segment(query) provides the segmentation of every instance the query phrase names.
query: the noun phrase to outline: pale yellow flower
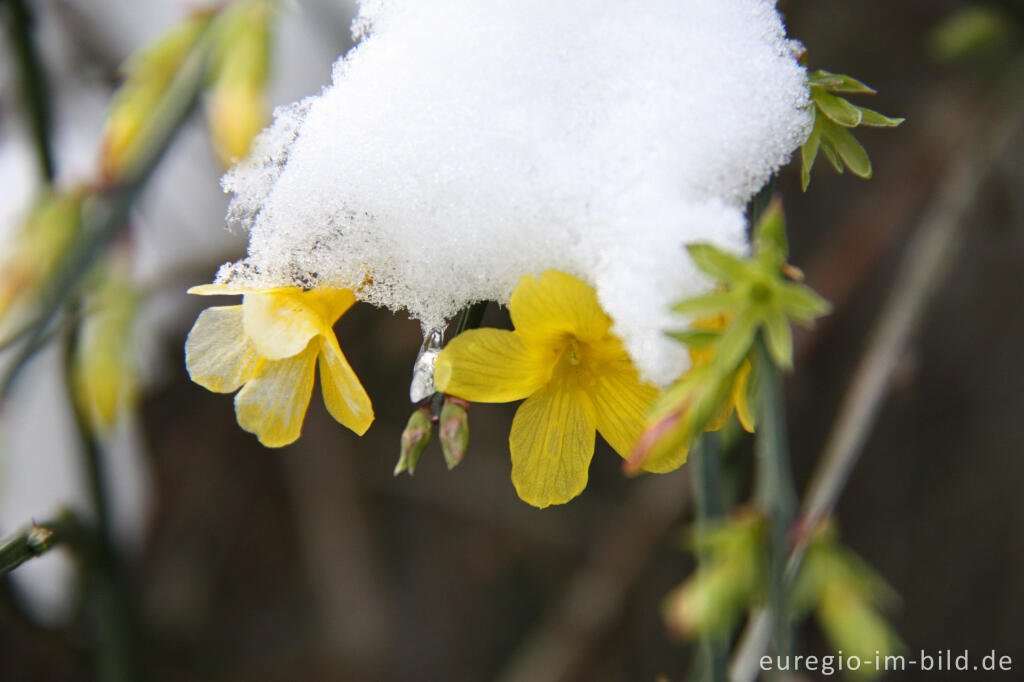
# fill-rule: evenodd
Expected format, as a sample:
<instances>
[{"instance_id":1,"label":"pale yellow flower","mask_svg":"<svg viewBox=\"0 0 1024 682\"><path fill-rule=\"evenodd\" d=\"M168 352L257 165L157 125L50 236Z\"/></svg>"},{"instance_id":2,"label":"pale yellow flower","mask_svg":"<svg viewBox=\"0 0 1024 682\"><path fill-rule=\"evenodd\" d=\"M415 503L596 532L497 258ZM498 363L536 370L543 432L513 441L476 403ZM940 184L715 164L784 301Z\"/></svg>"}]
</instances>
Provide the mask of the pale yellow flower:
<instances>
[{"instance_id":1,"label":"pale yellow flower","mask_svg":"<svg viewBox=\"0 0 1024 682\"><path fill-rule=\"evenodd\" d=\"M189 293L201 295L243 295L243 304L234 306L208 308L200 314L186 341L186 364L192 380L214 392L229 393L241 388L235 398L236 418L242 428L256 435L264 446L279 447L294 442L299 436L312 391L318 360L323 395L327 409L336 420L360 435L368 429L374 417L370 400L340 348L332 326L355 301L352 290L326 288L307 291L292 287L263 290L241 290L219 285L205 285L190 289Z\"/></svg>"}]
</instances>

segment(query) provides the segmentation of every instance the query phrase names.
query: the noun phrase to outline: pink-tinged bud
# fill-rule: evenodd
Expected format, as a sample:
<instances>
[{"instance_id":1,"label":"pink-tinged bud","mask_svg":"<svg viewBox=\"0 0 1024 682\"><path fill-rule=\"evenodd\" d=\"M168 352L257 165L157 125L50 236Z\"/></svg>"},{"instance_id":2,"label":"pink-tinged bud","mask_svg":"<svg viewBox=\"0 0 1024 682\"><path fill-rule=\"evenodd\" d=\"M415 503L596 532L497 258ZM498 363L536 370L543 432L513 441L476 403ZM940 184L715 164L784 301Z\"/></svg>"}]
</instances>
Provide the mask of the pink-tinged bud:
<instances>
[{"instance_id":1,"label":"pink-tinged bud","mask_svg":"<svg viewBox=\"0 0 1024 682\"><path fill-rule=\"evenodd\" d=\"M428 407L420 407L411 415L401 437L401 448L399 460L394 470L396 476L404 471L412 475L420 457L430 440L432 432L432 418Z\"/></svg>"},{"instance_id":2,"label":"pink-tinged bud","mask_svg":"<svg viewBox=\"0 0 1024 682\"><path fill-rule=\"evenodd\" d=\"M450 471L460 463L468 447L469 439L468 412L468 403L462 400L451 396L447 396L440 415L439 435L445 460Z\"/></svg>"}]
</instances>

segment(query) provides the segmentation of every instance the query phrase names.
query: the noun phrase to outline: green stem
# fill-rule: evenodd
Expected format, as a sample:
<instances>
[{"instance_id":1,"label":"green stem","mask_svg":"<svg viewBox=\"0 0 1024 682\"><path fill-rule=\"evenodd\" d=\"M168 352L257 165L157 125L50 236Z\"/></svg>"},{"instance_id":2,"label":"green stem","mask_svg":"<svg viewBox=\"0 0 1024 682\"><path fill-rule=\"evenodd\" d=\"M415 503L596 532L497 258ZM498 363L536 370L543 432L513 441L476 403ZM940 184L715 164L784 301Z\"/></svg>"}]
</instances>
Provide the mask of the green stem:
<instances>
[{"instance_id":1,"label":"green stem","mask_svg":"<svg viewBox=\"0 0 1024 682\"><path fill-rule=\"evenodd\" d=\"M27 561L40 556L59 544L77 544L82 534L82 528L77 520L68 512L52 520L38 524L34 522L20 530L0 540L0 578Z\"/></svg>"},{"instance_id":2,"label":"green stem","mask_svg":"<svg viewBox=\"0 0 1024 682\"><path fill-rule=\"evenodd\" d=\"M727 505L723 488L721 454L717 433L704 433L693 445L690 456L695 499L696 526L699 534L706 532L708 527L721 519L725 513ZM702 679L708 682L724 682L727 678L728 640L720 636L703 635L700 642L702 666ZM703 556L699 563L705 563Z\"/></svg>"},{"instance_id":3,"label":"green stem","mask_svg":"<svg viewBox=\"0 0 1024 682\"><path fill-rule=\"evenodd\" d=\"M186 59L164 94L149 127L148 144L139 155L139 159L118 184L88 198L83 206L82 224L79 233L53 278L47 283L40 296L39 313L26 335L27 339L10 363L8 373L0 382L0 401L6 398L13 383L28 360L41 349L48 330L65 306L68 299L96 260L126 226L130 212L174 138L193 110L202 89L212 46L209 39L202 38Z\"/></svg>"},{"instance_id":4,"label":"green stem","mask_svg":"<svg viewBox=\"0 0 1024 682\"><path fill-rule=\"evenodd\" d=\"M481 301L471 305L462 311L456 330L455 335L457 335L468 329L474 329L478 327L482 321L483 316L487 306L487 301Z\"/></svg>"},{"instance_id":5,"label":"green stem","mask_svg":"<svg viewBox=\"0 0 1024 682\"><path fill-rule=\"evenodd\" d=\"M788 603L789 590L785 578L785 567L791 548L790 531L796 512L796 497L789 459L784 400L781 372L771 359L760 333L754 347L758 386L758 425L755 443L756 475L754 498L769 520L770 542L768 552L768 606L775 620L775 653L786 656L792 649L792 634L789 626Z\"/></svg>"},{"instance_id":6,"label":"green stem","mask_svg":"<svg viewBox=\"0 0 1024 682\"><path fill-rule=\"evenodd\" d=\"M114 542L106 474L102 449L82 405L74 398L76 394L73 376L73 357L79 328L75 326L67 337L65 352L65 383L82 449L88 494L98 523L91 551L84 553L86 560L86 594L96 622L97 678L103 682L128 682L139 679L135 658L134 618L125 567Z\"/></svg>"},{"instance_id":7,"label":"green stem","mask_svg":"<svg viewBox=\"0 0 1024 682\"><path fill-rule=\"evenodd\" d=\"M8 35L18 67L21 93L27 112L41 175L48 184L53 179L55 170L50 140L51 116L46 79L32 37L32 17L28 8L23 0L8 0L9 14Z\"/></svg>"}]
</instances>

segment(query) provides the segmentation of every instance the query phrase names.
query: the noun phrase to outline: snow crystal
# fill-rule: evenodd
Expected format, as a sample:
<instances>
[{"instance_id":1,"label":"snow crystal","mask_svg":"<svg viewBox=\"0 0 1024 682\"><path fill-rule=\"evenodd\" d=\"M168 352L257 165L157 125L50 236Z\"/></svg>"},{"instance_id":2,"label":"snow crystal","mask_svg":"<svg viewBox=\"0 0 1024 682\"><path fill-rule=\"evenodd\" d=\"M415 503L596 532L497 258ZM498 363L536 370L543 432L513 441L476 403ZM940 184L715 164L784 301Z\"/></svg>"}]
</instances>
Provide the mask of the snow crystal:
<instances>
[{"instance_id":1,"label":"snow crystal","mask_svg":"<svg viewBox=\"0 0 1024 682\"><path fill-rule=\"evenodd\" d=\"M557 268L591 283L643 376L662 385L671 381L689 366L685 348L666 339L663 332L684 322L666 311L672 301L704 292L711 284L695 271L683 245L706 240L741 254L747 245L743 206L806 137L810 120L804 75L772 0L364 0L353 28L361 42L334 65L333 84L317 96L276 112L276 122L261 136L252 155L224 177L224 188L233 194L228 221L251 231L248 258L222 268L218 281L249 286L350 286L362 300L412 314L427 330L437 328L465 305L483 299L506 303L521 275Z\"/></svg>"}]
</instances>

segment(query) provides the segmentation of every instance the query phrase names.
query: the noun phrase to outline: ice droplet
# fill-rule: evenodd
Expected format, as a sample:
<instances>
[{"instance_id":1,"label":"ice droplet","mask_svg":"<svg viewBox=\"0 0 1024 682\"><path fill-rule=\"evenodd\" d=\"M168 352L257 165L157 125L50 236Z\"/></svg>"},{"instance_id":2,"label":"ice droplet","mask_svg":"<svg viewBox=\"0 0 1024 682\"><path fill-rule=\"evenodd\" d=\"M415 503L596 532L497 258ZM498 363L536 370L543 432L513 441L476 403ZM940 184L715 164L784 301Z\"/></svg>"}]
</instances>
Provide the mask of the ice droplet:
<instances>
[{"instance_id":1,"label":"ice droplet","mask_svg":"<svg viewBox=\"0 0 1024 682\"><path fill-rule=\"evenodd\" d=\"M435 391L434 380L433 381L435 363L442 346L443 335L441 329L436 329L424 334L424 341L414 364L410 392L410 400L414 403L419 403L432 395Z\"/></svg>"}]
</instances>

